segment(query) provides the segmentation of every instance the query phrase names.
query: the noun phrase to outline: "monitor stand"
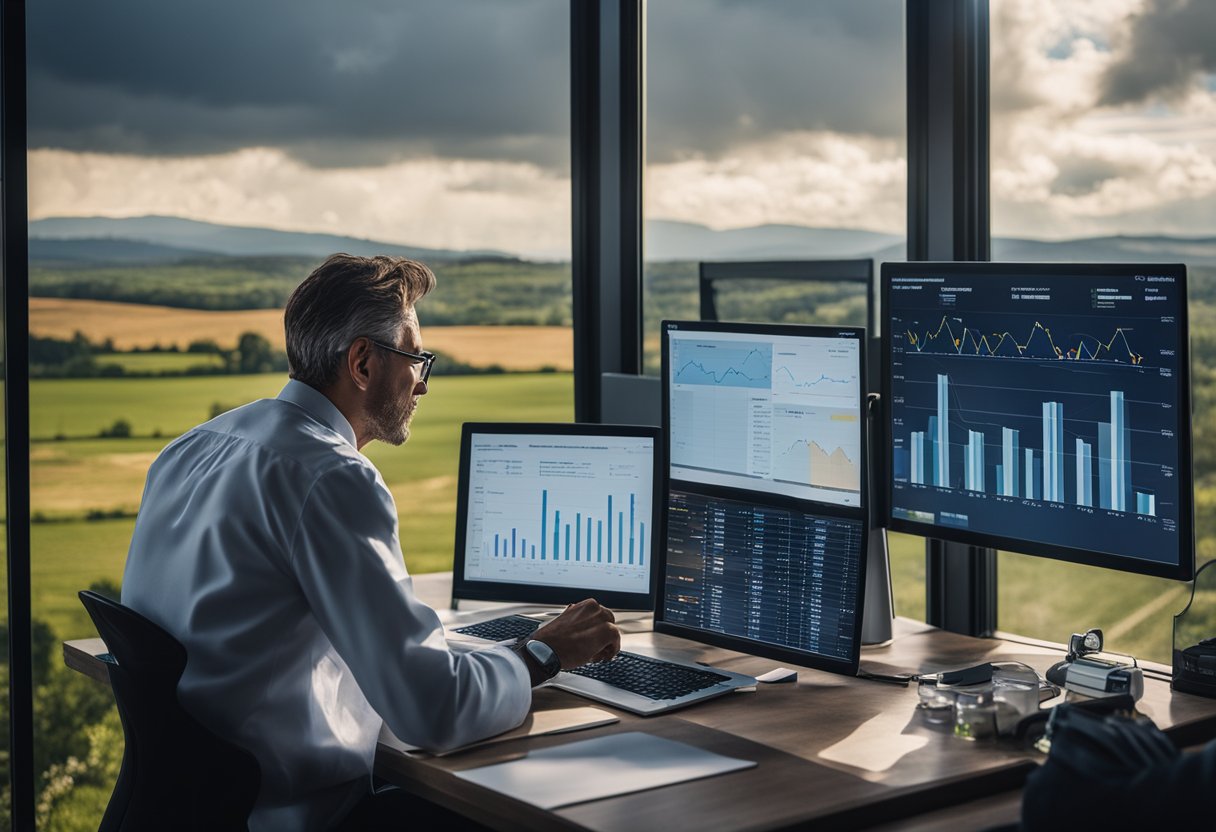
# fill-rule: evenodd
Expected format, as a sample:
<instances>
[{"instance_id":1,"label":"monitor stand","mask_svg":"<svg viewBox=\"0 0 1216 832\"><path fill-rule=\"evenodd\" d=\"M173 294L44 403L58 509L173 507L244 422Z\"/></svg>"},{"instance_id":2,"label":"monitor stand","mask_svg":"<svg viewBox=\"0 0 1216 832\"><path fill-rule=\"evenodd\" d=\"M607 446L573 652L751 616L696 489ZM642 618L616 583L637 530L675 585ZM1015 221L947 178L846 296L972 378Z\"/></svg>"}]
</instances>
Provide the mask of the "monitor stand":
<instances>
[{"instance_id":1,"label":"monitor stand","mask_svg":"<svg viewBox=\"0 0 1216 832\"><path fill-rule=\"evenodd\" d=\"M873 527L869 532L861 639L863 646L874 646L889 643L893 636L894 607L890 571L887 531L884 527Z\"/></svg>"},{"instance_id":2,"label":"monitor stand","mask_svg":"<svg viewBox=\"0 0 1216 832\"><path fill-rule=\"evenodd\" d=\"M871 525L868 532L866 574L864 591L861 642L867 646L883 645L892 641L894 608L890 571L887 529L879 524L886 513L882 506L883 490L876 485L880 480L876 474L885 470L882 459L885 442L882 429L882 403L880 394L871 393L866 396L866 439L869 450L870 475L867 479L869 491Z\"/></svg>"}]
</instances>

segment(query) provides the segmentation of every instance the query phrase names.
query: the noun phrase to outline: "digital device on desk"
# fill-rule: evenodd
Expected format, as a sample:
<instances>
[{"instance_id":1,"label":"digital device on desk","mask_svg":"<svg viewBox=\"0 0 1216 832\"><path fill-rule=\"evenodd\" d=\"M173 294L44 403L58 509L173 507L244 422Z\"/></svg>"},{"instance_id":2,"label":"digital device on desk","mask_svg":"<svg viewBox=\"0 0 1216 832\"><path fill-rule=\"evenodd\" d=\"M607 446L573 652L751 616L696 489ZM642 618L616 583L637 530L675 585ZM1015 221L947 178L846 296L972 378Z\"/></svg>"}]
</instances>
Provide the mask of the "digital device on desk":
<instances>
[{"instance_id":1,"label":"digital device on desk","mask_svg":"<svg viewBox=\"0 0 1216 832\"><path fill-rule=\"evenodd\" d=\"M607 607L630 610L652 610L657 572L655 564L661 518L662 480L660 431L657 427L581 424L509 423L465 423L462 432L458 485L453 598L562 605L593 597ZM512 616L500 621L498 631L472 634L494 640L526 634L538 623L523 616Z\"/></svg>"},{"instance_id":2,"label":"digital device on desk","mask_svg":"<svg viewBox=\"0 0 1216 832\"><path fill-rule=\"evenodd\" d=\"M663 325L664 434L668 463L666 542L655 622L655 631L825 670L855 675L859 660L868 525L865 426L865 330L857 328L666 321Z\"/></svg>"},{"instance_id":3,"label":"digital device on desk","mask_svg":"<svg viewBox=\"0 0 1216 832\"><path fill-rule=\"evenodd\" d=\"M891 530L1187 581L1194 573L1186 269L1183 265L1103 264L931 263L883 263L884 393L889 458L887 471L889 524Z\"/></svg>"}]
</instances>

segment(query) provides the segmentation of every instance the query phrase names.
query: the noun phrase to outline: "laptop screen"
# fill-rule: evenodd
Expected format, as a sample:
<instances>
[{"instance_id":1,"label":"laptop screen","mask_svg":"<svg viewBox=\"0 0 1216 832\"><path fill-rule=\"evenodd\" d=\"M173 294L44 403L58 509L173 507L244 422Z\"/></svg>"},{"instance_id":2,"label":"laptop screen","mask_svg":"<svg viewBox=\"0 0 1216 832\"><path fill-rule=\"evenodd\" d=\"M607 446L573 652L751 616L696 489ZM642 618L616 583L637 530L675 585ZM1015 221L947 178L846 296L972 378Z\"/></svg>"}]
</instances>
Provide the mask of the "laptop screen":
<instances>
[{"instance_id":1,"label":"laptop screen","mask_svg":"<svg viewBox=\"0 0 1216 832\"><path fill-rule=\"evenodd\" d=\"M867 532L864 431L864 329L695 322L663 323L664 430L670 458L664 556L656 630L748 652L840 672L855 673L859 657Z\"/></svg>"},{"instance_id":2,"label":"laptop screen","mask_svg":"<svg viewBox=\"0 0 1216 832\"><path fill-rule=\"evenodd\" d=\"M473 423L464 425L459 476L454 597L486 600L565 604L592 597L609 606L627 609L653 609L654 568L661 492L659 429L651 427L499 423Z\"/></svg>"}]
</instances>

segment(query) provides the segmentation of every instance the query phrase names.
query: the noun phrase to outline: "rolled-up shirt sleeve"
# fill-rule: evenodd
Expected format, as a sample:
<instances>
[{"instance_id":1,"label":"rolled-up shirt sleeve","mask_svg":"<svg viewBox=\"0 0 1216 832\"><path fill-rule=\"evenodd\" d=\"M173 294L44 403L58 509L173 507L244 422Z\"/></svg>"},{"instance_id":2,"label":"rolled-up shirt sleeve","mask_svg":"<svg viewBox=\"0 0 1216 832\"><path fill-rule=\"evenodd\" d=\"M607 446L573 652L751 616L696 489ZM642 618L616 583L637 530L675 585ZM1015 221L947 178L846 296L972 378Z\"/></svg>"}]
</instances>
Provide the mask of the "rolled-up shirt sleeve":
<instances>
[{"instance_id":1,"label":"rolled-up shirt sleeve","mask_svg":"<svg viewBox=\"0 0 1216 832\"><path fill-rule=\"evenodd\" d=\"M352 461L325 472L310 488L290 550L291 566L319 624L353 674L367 700L397 737L408 743L436 750L453 748L516 727L526 716L531 703L530 678L523 661L506 646L456 654L448 648L437 613L416 598L402 559L394 500L374 468Z\"/></svg>"}]
</instances>

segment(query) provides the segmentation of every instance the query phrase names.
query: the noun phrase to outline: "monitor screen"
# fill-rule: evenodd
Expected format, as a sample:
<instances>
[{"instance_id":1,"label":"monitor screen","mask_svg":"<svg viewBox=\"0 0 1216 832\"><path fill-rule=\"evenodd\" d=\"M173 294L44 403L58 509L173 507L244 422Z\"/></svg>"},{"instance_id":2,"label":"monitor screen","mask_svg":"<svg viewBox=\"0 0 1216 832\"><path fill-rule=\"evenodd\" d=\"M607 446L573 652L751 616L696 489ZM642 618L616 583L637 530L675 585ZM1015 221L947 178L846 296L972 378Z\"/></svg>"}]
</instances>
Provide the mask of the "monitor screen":
<instances>
[{"instance_id":1,"label":"monitor screen","mask_svg":"<svg viewBox=\"0 0 1216 832\"><path fill-rule=\"evenodd\" d=\"M864 386L861 358L864 342L851 330L812 336L798 326L764 333L754 328L738 331L672 327L665 331L670 361L667 393L671 478L691 482L752 490L847 506L861 506L861 403Z\"/></svg>"},{"instance_id":2,"label":"monitor screen","mask_svg":"<svg viewBox=\"0 0 1216 832\"><path fill-rule=\"evenodd\" d=\"M903 263L882 265L884 316L886 320L884 390L889 456L889 527L900 531L1166 577L1189 579L1193 572L1193 548L1186 272L1180 265L957 263Z\"/></svg>"},{"instance_id":3,"label":"monitor screen","mask_svg":"<svg viewBox=\"0 0 1216 832\"><path fill-rule=\"evenodd\" d=\"M661 595L655 618L658 631L824 669L855 674L859 655L867 523L865 499L864 392L864 333L863 329L700 322L663 322L664 427L669 459L666 528Z\"/></svg>"},{"instance_id":4,"label":"monitor screen","mask_svg":"<svg viewBox=\"0 0 1216 832\"><path fill-rule=\"evenodd\" d=\"M463 430L459 476L454 597L487 600L566 604L593 597L609 607L652 610L661 489L659 430L653 427L500 423L468 423Z\"/></svg>"}]
</instances>

